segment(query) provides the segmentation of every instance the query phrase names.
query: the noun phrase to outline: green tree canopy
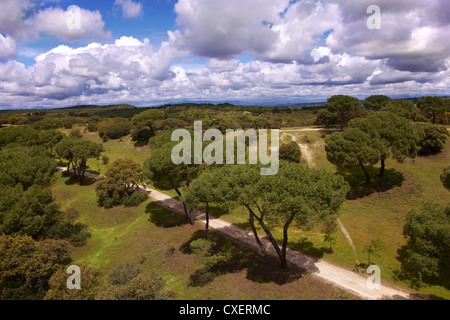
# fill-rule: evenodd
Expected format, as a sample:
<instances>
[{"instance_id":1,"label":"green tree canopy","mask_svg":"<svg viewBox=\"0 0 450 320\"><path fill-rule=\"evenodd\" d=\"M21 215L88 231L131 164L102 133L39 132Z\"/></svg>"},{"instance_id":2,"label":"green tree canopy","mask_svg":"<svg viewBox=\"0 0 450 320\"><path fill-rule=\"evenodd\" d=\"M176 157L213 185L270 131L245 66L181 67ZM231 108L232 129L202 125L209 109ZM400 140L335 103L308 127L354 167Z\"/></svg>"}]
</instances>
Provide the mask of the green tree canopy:
<instances>
[{"instance_id":1,"label":"green tree canopy","mask_svg":"<svg viewBox=\"0 0 450 320\"><path fill-rule=\"evenodd\" d=\"M340 168L353 167L359 165L366 178L366 182L370 183L370 177L365 167L368 164L376 164L380 159L381 153L385 151L384 146L380 140L373 139L370 134L365 132L358 128L350 128L343 132L335 132L326 138L326 145L325 147L328 161Z\"/></svg>"},{"instance_id":2,"label":"green tree canopy","mask_svg":"<svg viewBox=\"0 0 450 320\"><path fill-rule=\"evenodd\" d=\"M279 154L280 160L287 160L285 161L300 163L300 160L302 155L301 150L299 146L295 141L291 141L291 142L284 144L283 143L279 149Z\"/></svg>"},{"instance_id":3,"label":"green tree canopy","mask_svg":"<svg viewBox=\"0 0 450 320\"><path fill-rule=\"evenodd\" d=\"M42 186L50 186L51 178L56 169L56 162L51 158L49 153L44 149L46 148L36 146L31 148L23 147L10 147L0 152L0 184L7 185L13 187L20 183L25 190L35 184Z\"/></svg>"},{"instance_id":4,"label":"green tree canopy","mask_svg":"<svg viewBox=\"0 0 450 320\"><path fill-rule=\"evenodd\" d=\"M288 241L288 231L292 222L301 227L309 228L318 224L327 222L331 219L336 219L338 210L344 200L349 188L343 178L326 171L313 169L294 163L283 162L277 175L269 176L261 176L257 166L248 165L232 166L227 166L217 169L221 176L220 185L226 201L246 208L249 213L249 219L255 238L263 253L267 254L260 240L255 227L255 220L259 223L275 249L283 267L287 266L286 252ZM281 248L275 239L270 229L267 225L268 220L273 225L281 225L283 229L283 242Z\"/></svg>"},{"instance_id":5,"label":"green tree canopy","mask_svg":"<svg viewBox=\"0 0 450 320\"><path fill-rule=\"evenodd\" d=\"M336 114L331 112L326 109L323 109L318 111L316 120L314 124L314 125L321 126L329 127L335 125L339 123L339 118Z\"/></svg>"},{"instance_id":6,"label":"green tree canopy","mask_svg":"<svg viewBox=\"0 0 450 320\"><path fill-rule=\"evenodd\" d=\"M417 112L414 103L410 101L406 100L392 100L385 105L379 110L382 111L388 111L393 113L399 116L406 118L410 120L414 120L416 118Z\"/></svg>"},{"instance_id":7,"label":"green tree canopy","mask_svg":"<svg viewBox=\"0 0 450 320\"><path fill-rule=\"evenodd\" d=\"M434 123L435 125L437 116L445 112L446 105L441 97L432 96L428 96L419 98L417 105L417 106L425 117L431 118L433 125Z\"/></svg>"},{"instance_id":8,"label":"green tree canopy","mask_svg":"<svg viewBox=\"0 0 450 320\"><path fill-rule=\"evenodd\" d=\"M445 188L449 189L450 191L450 165L446 167L445 167L440 178Z\"/></svg>"},{"instance_id":9,"label":"green tree canopy","mask_svg":"<svg viewBox=\"0 0 450 320\"><path fill-rule=\"evenodd\" d=\"M398 116L392 112L382 111L369 114L367 118L354 119L349 122L349 127L359 129L370 135L373 145L382 146L380 150L380 155L381 165L380 176L383 176L385 168L385 161L392 155L399 162L403 162L406 157L415 158L419 150L419 145L422 138L422 131L416 129L408 119Z\"/></svg>"},{"instance_id":10,"label":"green tree canopy","mask_svg":"<svg viewBox=\"0 0 450 320\"><path fill-rule=\"evenodd\" d=\"M132 123L128 119L120 118L114 118L112 119L108 119L103 121L99 123L98 128L99 136L105 140L110 139L119 139L127 135L132 131L134 127Z\"/></svg>"},{"instance_id":11,"label":"green tree canopy","mask_svg":"<svg viewBox=\"0 0 450 320\"><path fill-rule=\"evenodd\" d=\"M381 109L387 105L391 102L391 100L388 96L382 95L374 95L367 97L364 101L364 108L367 110L372 110L377 111Z\"/></svg>"},{"instance_id":12,"label":"green tree canopy","mask_svg":"<svg viewBox=\"0 0 450 320\"><path fill-rule=\"evenodd\" d=\"M68 254L67 246L64 241L36 241L28 236L0 236L0 299L17 300L38 300L42 299L49 288L49 281L51 277L60 267L68 262L70 258Z\"/></svg>"},{"instance_id":13,"label":"green tree canopy","mask_svg":"<svg viewBox=\"0 0 450 320\"><path fill-rule=\"evenodd\" d=\"M335 95L328 99L326 106L329 111L336 114L338 116L341 127L341 131L343 130L347 123L353 116L355 112L361 110L361 102L356 98L348 96L342 95Z\"/></svg>"},{"instance_id":14,"label":"green tree canopy","mask_svg":"<svg viewBox=\"0 0 450 320\"><path fill-rule=\"evenodd\" d=\"M105 173L105 177L100 178L97 184L96 191L98 197L99 205L108 208L123 204L126 206L136 206L147 199L147 193L138 190L138 186L144 179L141 165L130 159L118 159L112 163Z\"/></svg>"},{"instance_id":15,"label":"green tree canopy","mask_svg":"<svg viewBox=\"0 0 450 320\"><path fill-rule=\"evenodd\" d=\"M165 113L163 110L155 109L150 109L138 114L133 117L132 121L134 125L139 126L145 126L149 128L151 133L151 136L155 136L157 130L155 126L155 122L159 120L163 120L165 117Z\"/></svg>"},{"instance_id":16,"label":"green tree canopy","mask_svg":"<svg viewBox=\"0 0 450 320\"><path fill-rule=\"evenodd\" d=\"M55 150L57 154L60 158L68 161L68 171L72 163L73 173L79 178L81 184L83 184L85 173L86 168L88 159L94 158L98 158L102 150L102 146L89 140L86 140L75 137L64 138L64 139L56 145Z\"/></svg>"},{"instance_id":17,"label":"green tree canopy","mask_svg":"<svg viewBox=\"0 0 450 320\"><path fill-rule=\"evenodd\" d=\"M416 126L424 131L424 133L421 140L420 145L419 155L424 156L430 155L434 155L442 152L449 135L448 131L446 127L441 125L425 124L426 125L417 124Z\"/></svg>"},{"instance_id":18,"label":"green tree canopy","mask_svg":"<svg viewBox=\"0 0 450 320\"><path fill-rule=\"evenodd\" d=\"M406 269L412 273L419 276L421 281L423 276L430 278L434 278L441 275L448 278L450 267L450 203L447 207L431 202L426 202L420 210L412 210L407 215L403 233L408 240L408 245L406 265Z\"/></svg>"}]
</instances>

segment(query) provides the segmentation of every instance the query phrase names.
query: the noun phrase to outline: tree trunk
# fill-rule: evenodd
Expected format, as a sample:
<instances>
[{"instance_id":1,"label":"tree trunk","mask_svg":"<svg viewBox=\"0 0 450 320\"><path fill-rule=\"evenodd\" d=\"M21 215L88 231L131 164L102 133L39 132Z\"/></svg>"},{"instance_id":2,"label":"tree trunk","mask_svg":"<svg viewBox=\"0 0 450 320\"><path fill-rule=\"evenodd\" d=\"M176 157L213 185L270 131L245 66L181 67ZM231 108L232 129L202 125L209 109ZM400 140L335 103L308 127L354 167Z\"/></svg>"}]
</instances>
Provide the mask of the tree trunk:
<instances>
[{"instance_id":1,"label":"tree trunk","mask_svg":"<svg viewBox=\"0 0 450 320\"><path fill-rule=\"evenodd\" d=\"M261 217L259 217L251 211L253 215L257 220L260 224L269 239L269 240L273 246L280 260L282 269L287 267L287 264L284 258L283 260L283 256L280 248L270 231L265 225L264 222L264 218L262 214Z\"/></svg>"},{"instance_id":2,"label":"tree trunk","mask_svg":"<svg viewBox=\"0 0 450 320\"><path fill-rule=\"evenodd\" d=\"M288 229L294 218L294 215L291 215L291 216L286 223L283 228L283 235L282 254L282 265L283 267L287 267L286 250L287 250L288 240Z\"/></svg>"},{"instance_id":3,"label":"tree trunk","mask_svg":"<svg viewBox=\"0 0 450 320\"><path fill-rule=\"evenodd\" d=\"M192 225L194 224L191 218L190 217L190 213L189 215L188 209L184 202L182 202L184 211L185 213L185 217L188 222L189 220ZM176 192L181 199L181 197L182 195L178 188L175 185L172 180L169 180L173 187Z\"/></svg>"},{"instance_id":4,"label":"tree trunk","mask_svg":"<svg viewBox=\"0 0 450 320\"><path fill-rule=\"evenodd\" d=\"M358 159L359 164L361 168L365 175L367 184L370 184L371 182L370 177L366 169L362 163L360 159Z\"/></svg>"},{"instance_id":5,"label":"tree trunk","mask_svg":"<svg viewBox=\"0 0 450 320\"><path fill-rule=\"evenodd\" d=\"M210 239L209 232L209 204L210 203L206 202L206 229L205 227L206 236L208 240Z\"/></svg>"},{"instance_id":6,"label":"tree trunk","mask_svg":"<svg viewBox=\"0 0 450 320\"><path fill-rule=\"evenodd\" d=\"M268 254L259 238L257 231L254 224L254 219L252 210L248 207L247 207L249 211L249 222L251 227L257 243L259 247L263 254L264 258L267 258Z\"/></svg>"}]
</instances>

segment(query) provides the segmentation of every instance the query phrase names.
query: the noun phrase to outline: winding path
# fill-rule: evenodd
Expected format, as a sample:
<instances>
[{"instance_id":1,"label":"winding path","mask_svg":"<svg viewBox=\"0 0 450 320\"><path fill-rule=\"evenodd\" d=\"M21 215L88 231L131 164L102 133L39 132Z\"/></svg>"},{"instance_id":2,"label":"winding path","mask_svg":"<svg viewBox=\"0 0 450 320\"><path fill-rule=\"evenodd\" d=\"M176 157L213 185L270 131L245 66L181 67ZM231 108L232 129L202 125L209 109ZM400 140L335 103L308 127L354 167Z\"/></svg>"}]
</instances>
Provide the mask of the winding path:
<instances>
[{"instance_id":1,"label":"winding path","mask_svg":"<svg viewBox=\"0 0 450 320\"><path fill-rule=\"evenodd\" d=\"M295 250L287 249L287 256L289 262L311 274L354 294L359 296L364 299L372 300L383 299L415 299L414 295L381 284L380 289L372 289L368 288L366 278L360 275L322 260L313 258ZM210 215L210 227L216 230L220 234L235 242L248 247L256 251L260 250L252 233L245 230L219 218L214 217ZM157 190L141 187L142 190L146 191L153 200L159 205L184 216L184 212L182 202ZM266 238L261 238L263 245L267 248L267 252L273 257L277 257L276 253L271 244ZM195 210L196 220L201 223L205 223L205 215L203 211ZM86 172L86 176L97 180L101 175ZM57 170L63 172L67 171L67 167L58 167Z\"/></svg>"}]
</instances>

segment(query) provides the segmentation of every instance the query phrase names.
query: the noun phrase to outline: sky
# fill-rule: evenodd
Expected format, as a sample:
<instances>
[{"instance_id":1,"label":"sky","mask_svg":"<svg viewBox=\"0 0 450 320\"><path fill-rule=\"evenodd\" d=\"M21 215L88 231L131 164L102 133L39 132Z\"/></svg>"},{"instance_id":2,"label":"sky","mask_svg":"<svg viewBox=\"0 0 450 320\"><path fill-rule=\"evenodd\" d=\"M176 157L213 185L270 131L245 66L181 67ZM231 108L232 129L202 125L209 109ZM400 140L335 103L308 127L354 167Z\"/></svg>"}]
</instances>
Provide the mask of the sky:
<instances>
[{"instance_id":1,"label":"sky","mask_svg":"<svg viewBox=\"0 0 450 320\"><path fill-rule=\"evenodd\" d=\"M393 97L418 97L431 94L450 96L450 1L446 0L99 0L0 0L0 109L44 107L61 107L89 104L132 104L138 106L162 105L168 103L201 102L264 105L276 105L323 101L335 94L350 95L362 99L373 94L383 94Z\"/></svg>"}]
</instances>

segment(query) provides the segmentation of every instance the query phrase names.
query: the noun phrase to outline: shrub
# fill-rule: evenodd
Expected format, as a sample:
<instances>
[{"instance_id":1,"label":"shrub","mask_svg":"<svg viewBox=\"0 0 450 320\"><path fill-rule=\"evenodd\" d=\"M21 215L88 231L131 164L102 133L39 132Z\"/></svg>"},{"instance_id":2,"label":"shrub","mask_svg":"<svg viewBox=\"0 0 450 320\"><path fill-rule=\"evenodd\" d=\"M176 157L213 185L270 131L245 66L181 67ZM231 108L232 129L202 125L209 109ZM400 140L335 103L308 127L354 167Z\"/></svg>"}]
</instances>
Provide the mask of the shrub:
<instances>
[{"instance_id":1,"label":"shrub","mask_svg":"<svg viewBox=\"0 0 450 320\"><path fill-rule=\"evenodd\" d=\"M127 207L136 207L140 205L143 202L148 199L148 195L146 192L138 190L135 190L130 196L126 197L125 198L123 201L124 206Z\"/></svg>"},{"instance_id":2,"label":"shrub","mask_svg":"<svg viewBox=\"0 0 450 320\"><path fill-rule=\"evenodd\" d=\"M440 153L444 147L449 134L445 126L437 125L430 124L428 125L424 125L418 126L424 129L424 137L420 143L421 148L418 154L423 156L428 155L434 155Z\"/></svg>"},{"instance_id":3,"label":"shrub","mask_svg":"<svg viewBox=\"0 0 450 320\"><path fill-rule=\"evenodd\" d=\"M287 160L285 161L300 163L300 159L302 155L299 147L297 143L292 141L292 142L287 143L282 145L279 150L280 158L282 160Z\"/></svg>"},{"instance_id":4,"label":"shrub","mask_svg":"<svg viewBox=\"0 0 450 320\"><path fill-rule=\"evenodd\" d=\"M450 164L449 166L445 167L442 174L440 178L445 188L446 188L450 190Z\"/></svg>"}]
</instances>

